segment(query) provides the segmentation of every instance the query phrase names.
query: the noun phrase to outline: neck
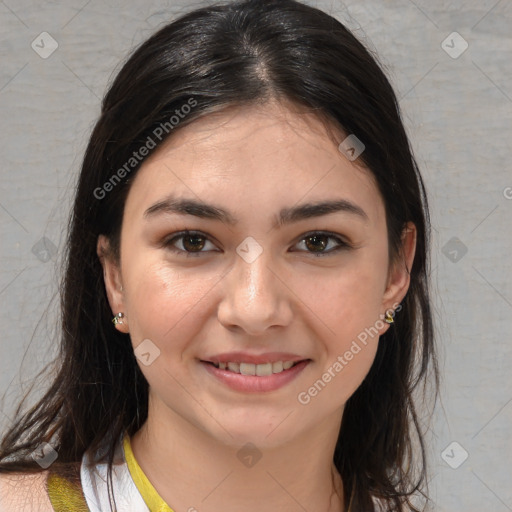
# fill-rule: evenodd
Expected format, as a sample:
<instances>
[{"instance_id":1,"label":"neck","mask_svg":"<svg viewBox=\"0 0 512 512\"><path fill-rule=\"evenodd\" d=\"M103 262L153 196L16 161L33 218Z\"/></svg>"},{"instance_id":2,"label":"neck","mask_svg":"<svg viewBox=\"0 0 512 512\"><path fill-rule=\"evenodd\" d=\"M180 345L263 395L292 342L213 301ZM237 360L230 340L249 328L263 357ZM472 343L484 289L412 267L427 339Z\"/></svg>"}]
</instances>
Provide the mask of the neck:
<instances>
[{"instance_id":1,"label":"neck","mask_svg":"<svg viewBox=\"0 0 512 512\"><path fill-rule=\"evenodd\" d=\"M343 512L343 491L341 479L333 463L332 458L341 420L341 413L315 426L315 430L306 432L283 445L263 447L263 443L259 443L260 449L247 443L223 443L154 400L150 401L147 421L131 440L133 453L138 463L161 497L175 510L210 512L261 512L262 508L284 511L314 510L321 512Z\"/></svg>"}]
</instances>

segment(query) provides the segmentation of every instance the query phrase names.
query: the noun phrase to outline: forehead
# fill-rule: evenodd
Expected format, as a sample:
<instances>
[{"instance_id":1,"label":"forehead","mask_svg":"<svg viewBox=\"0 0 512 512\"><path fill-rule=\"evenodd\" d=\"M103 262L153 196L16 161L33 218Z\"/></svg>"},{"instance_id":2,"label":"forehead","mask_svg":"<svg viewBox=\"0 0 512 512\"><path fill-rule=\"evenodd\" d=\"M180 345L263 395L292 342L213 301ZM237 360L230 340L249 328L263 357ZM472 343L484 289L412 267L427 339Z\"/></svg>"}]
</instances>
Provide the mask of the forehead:
<instances>
[{"instance_id":1,"label":"forehead","mask_svg":"<svg viewBox=\"0 0 512 512\"><path fill-rule=\"evenodd\" d=\"M141 209L170 192L179 195L195 196L203 200L218 199L228 205L234 201L236 195L244 194L245 203L274 205L288 206L303 199L318 200L337 193L356 202L366 204L365 209L371 216L380 217L383 213L383 205L371 172L356 161L351 163L338 149L338 145L347 136L342 131L306 109L293 105L272 103L258 106L230 108L217 113L207 115L179 129L150 157L144 162L136 176L126 204Z\"/></svg>"},{"instance_id":2,"label":"forehead","mask_svg":"<svg viewBox=\"0 0 512 512\"><path fill-rule=\"evenodd\" d=\"M233 106L218 112L209 114L180 129L170 137L147 162L157 160L171 153L178 154L180 149L198 154L213 153L220 154L236 150L238 155L251 152L257 145L260 149L268 149L262 154L267 155L271 152L286 151L293 147L296 152L302 147L322 158L332 160L332 150L336 140L344 138L342 131L327 123L309 109L292 103L280 103L272 101L265 104L239 107Z\"/></svg>"}]
</instances>

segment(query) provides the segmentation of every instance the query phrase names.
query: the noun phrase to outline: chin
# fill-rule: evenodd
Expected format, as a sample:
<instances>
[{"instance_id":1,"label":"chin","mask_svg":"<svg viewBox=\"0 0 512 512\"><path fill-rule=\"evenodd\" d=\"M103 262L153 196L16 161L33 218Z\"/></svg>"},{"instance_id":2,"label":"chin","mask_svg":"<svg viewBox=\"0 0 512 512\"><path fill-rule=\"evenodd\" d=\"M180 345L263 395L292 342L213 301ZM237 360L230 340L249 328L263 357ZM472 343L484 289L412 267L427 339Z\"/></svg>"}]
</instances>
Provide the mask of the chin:
<instances>
[{"instance_id":1,"label":"chin","mask_svg":"<svg viewBox=\"0 0 512 512\"><path fill-rule=\"evenodd\" d=\"M250 423L223 423L222 425L226 430L220 429L215 437L218 437L220 442L237 450L241 449L250 443L262 450L279 447L289 442L294 437L294 433L285 427L286 419L281 426L279 421L268 422L260 418L260 421L253 421ZM286 426L290 427L290 423Z\"/></svg>"}]
</instances>

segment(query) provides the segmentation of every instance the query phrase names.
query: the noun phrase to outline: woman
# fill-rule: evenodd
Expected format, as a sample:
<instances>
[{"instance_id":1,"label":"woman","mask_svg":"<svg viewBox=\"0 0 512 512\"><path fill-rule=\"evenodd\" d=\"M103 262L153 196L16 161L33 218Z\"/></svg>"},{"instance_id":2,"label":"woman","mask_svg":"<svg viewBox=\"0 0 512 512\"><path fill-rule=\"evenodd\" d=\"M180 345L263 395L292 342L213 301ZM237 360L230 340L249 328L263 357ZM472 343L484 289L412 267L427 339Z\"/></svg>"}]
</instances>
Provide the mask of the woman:
<instances>
[{"instance_id":1,"label":"woman","mask_svg":"<svg viewBox=\"0 0 512 512\"><path fill-rule=\"evenodd\" d=\"M198 9L172 22L141 45L124 65L104 98L101 114L86 150L70 225L67 266L62 295L62 341L58 372L44 398L3 436L0 452L4 507L8 510L55 510L162 510L211 512L240 510L327 511L421 510L414 500L423 490L426 473L424 446L412 393L430 374L437 385L427 267L429 219L424 186L408 143L393 90L376 61L343 25L322 11L291 0L248 0ZM34 497L29 504L24 495L29 488Z\"/></svg>"}]
</instances>

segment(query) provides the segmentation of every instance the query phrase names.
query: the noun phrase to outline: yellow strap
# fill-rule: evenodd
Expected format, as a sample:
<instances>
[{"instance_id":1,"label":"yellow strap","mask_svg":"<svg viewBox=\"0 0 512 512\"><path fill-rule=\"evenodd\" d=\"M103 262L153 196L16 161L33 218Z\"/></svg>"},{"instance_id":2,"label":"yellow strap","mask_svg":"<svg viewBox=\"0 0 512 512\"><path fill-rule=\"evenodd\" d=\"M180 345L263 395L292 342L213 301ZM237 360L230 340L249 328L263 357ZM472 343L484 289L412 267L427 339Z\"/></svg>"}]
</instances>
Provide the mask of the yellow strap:
<instances>
[{"instance_id":1,"label":"yellow strap","mask_svg":"<svg viewBox=\"0 0 512 512\"><path fill-rule=\"evenodd\" d=\"M123 440L123 444L126 462L132 478L146 504L151 512L174 512L164 500L160 496L148 479L138 464L132 451L129 437L127 433L126 433Z\"/></svg>"},{"instance_id":2,"label":"yellow strap","mask_svg":"<svg viewBox=\"0 0 512 512\"><path fill-rule=\"evenodd\" d=\"M80 486L71 482L65 478L50 472L46 482L49 499L55 512L68 512L71 510L75 512L90 512Z\"/></svg>"}]
</instances>

